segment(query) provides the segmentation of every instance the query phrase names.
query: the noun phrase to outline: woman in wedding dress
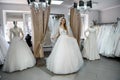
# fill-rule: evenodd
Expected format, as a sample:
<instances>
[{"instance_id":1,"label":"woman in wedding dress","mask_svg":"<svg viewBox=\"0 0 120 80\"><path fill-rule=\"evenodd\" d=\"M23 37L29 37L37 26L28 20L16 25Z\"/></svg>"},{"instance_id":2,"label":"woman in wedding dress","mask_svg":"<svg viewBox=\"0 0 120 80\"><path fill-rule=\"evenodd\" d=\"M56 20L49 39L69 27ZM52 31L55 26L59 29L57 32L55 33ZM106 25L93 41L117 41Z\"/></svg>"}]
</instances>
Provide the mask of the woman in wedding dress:
<instances>
[{"instance_id":1,"label":"woman in wedding dress","mask_svg":"<svg viewBox=\"0 0 120 80\"><path fill-rule=\"evenodd\" d=\"M14 21L14 28L11 28L10 31L10 36L11 42L10 46L8 50L8 54L7 54L3 68L3 71L10 72L16 71L18 70L22 70L27 68L32 67L34 66L36 62L34 57L31 51L26 42L22 40L23 38L23 34L22 29L17 27L17 22ZM20 36L22 33L22 39ZM13 34L13 39L12 37Z\"/></svg>"},{"instance_id":2,"label":"woman in wedding dress","mask_svg":"<svg viewBox=\"0 0 120 80\"><path fill-rule=\"evenodd\" d=\"M8 44L4 37L0 34L0 65L3 64L6 56L9 45Z\"/></svg>"},{"instance_id":3,"label":"woman in wedding dress","mask_svg":"<svg viewBox=\"0 0 120 80\"><path fill-rule=\"evenodd\" d=\"M60 35L56 42L54 47L50 55L47 60L47 66L48 70L49 70L56 74L67 74L72 73L77 71L82 67L83 63L83 58L82 58L80 50L76 39L67 35L68 31L66 25L66 21L64 17L63 16L60 20L60 25L58 34L53 37L54 38L58 37L58 35Z\"/></svg>"},{"instance_id":4,"label":"woman in wedding dress","mask_svg":"<svg viewBox=\"0 0 120 80\"><path fill-rule=\"evenodd\" d=\"M85 35L87 38L85 41L84 44L83 57L84 57L90 60L100 59L100 58L97 46L97 42L96 38L97 40L96 32L96 28L92 26L93 27L90 27L87 31L86 29ZM88 32L89 32L89 36L87 37L86 34Z\"/></svg>"}]
</instances>

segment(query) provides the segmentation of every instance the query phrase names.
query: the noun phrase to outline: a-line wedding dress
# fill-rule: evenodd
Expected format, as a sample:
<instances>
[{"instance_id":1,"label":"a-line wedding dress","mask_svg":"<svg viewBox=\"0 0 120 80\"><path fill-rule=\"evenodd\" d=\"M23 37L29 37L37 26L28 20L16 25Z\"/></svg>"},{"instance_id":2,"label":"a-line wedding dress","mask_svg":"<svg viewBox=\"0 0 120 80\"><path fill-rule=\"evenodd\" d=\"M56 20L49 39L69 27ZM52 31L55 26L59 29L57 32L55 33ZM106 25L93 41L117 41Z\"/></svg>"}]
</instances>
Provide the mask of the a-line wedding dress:
<instances>
[{"instance_id":1,"label":"a-line wedding dress","mask_svg":"<svg viewBox=\"0 0 120 80\"><path fill-rule=\"evenodd\" d=\"M80 50L76 39L72 37L70 37L67 35L67 31L60 27L59 30L60 36L59 36L57 41L56 42L54 47L50 55L47 59L47 66L48 70L49 70L54 73L57 74L67 74L72 73L77 71L82 67L83 63L83 58L82 58Z\"/></svg>"},{"instance_id":2,"label":"a-line wedding dress","mask_svg":"<svg viewBox=\"0 0 120 80\"><path fill-rule=\"evenodd\" d=\"M89 31L89 35L85 41L84 44L83 57L84 57L90 60L100 59L100 58L97 46L97 39L96 41L97 37L96 32L96 28L89 28L88 31Z\"/></svg>"}]
</instances>

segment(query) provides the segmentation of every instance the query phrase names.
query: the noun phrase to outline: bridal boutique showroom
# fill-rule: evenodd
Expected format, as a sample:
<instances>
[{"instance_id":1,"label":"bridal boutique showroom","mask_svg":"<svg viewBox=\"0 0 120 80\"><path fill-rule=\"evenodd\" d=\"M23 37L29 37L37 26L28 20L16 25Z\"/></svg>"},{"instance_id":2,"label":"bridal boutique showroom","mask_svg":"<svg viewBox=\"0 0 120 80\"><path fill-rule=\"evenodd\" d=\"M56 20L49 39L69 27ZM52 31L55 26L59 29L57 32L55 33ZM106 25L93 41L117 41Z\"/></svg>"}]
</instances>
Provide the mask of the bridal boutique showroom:
<instances>
[{"instance_id":1,"label":"bridal boutique showroom","mask_svg":"<svg viewBox=\"0 0 120 80\"><path fill-rule=\"evenodd\" d=\"M120 0L0 0L0 80L120 80Z\"/></svg>"}]
</instances>

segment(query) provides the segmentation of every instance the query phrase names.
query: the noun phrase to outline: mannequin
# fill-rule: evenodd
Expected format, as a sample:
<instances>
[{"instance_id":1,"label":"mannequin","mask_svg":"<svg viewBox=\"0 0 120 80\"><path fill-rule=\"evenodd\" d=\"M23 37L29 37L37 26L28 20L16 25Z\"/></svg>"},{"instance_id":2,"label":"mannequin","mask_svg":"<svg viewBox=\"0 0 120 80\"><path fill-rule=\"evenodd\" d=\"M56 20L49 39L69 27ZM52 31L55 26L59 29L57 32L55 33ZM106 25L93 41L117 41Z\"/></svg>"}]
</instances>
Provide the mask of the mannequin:
<instances>
[{"instance_id":1,"label":"mannequin","mask_svg":"<svg viewBox=\"0 0 120 80\"><path fill-rule=\"evenodd\" d=\"M85 35L86 39L84 44L83 57L88 58L86 59L93 60L100 59L100 58L97 46L97 40L96 42L97 35L96 37L97 32L96 28L94 26L90 26L90 28L89 28L85 31ZM86 33L89 32L89 34L87 37Z\"/></svg>"},{"instance_id":2,"label":"mannequin","mask_svg":"<svg viewBox=\"0 0 120 80\"><path fill-rule=\"evenodd\" d=\"M17 21L13 21L14 27L10 29L10 41L11 41L13 37L20 37L22 40L24 37L24 35L22 29L17 26ZM22 38L21 36L22 34ZM12 34L13 34L13 35L12 36Z\"/></svg>"},{"instance_id":3,"label":"mannequin","mask_svg":"<svg viewBox=\"0 0 120 80\"><path fill-rule=\"evenodd\" d=\"M3 67L3 71L10 72L12 72L20 70L20 71L26 69L30 67L33 67L34 66L36 62L32 52L31 51L27 44L24 40L22 40L24 36L21 28L17 27L17 22L15 21L13 22L14 26L14 27L10 29L10 36L11 42L10 46L8 50L8 55L6 57L5 62Z\"/></svg>"}]
</instances>

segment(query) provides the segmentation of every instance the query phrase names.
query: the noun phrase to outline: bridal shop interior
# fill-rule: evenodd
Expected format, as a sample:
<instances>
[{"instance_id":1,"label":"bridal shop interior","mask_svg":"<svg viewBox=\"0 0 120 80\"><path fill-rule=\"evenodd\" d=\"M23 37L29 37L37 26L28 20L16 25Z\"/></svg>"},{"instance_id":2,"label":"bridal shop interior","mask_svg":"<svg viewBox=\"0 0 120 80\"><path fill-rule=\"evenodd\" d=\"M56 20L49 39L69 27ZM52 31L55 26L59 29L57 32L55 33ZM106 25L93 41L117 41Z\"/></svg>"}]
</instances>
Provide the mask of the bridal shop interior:
<instances>
[{"instance_id":1,"label":"bridal shop interior","mask_svg":"<svg viewBox=\"0 0 120 80\"><path fill-rule=\"evenodd\" d=\"M120 0L0 0L0 80L120 80L120 22Z\"/></svg>"}]
</instances>

